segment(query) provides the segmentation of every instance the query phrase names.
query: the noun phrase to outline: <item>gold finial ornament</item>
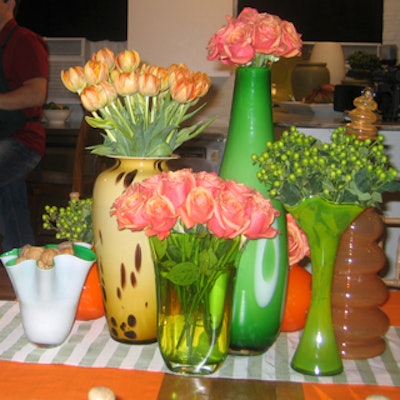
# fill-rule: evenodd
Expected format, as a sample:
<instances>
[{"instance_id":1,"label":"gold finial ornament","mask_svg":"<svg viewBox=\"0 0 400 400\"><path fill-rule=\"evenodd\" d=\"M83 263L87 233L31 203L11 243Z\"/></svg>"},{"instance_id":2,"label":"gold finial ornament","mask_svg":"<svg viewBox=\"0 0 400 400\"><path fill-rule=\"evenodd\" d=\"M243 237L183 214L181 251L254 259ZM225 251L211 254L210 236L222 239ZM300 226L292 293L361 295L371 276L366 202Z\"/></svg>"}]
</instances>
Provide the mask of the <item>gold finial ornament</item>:
<instances>
[{"instance_id":1,"label":"gold finial ornament","mask_svg":"<svg viewBox=\"0 0 400 400\"><path fill-rule=\"evenodd\" d=\"M356 135L360 140L371 139L376 139L378 132L377 128L374 124L378 118L375 112L377 110L378 106L373 97L374 93L372 88L366 87L360 97L355 98L353 103L356 108L349 112L352 121L346 125L347 133Z\"/></svg>"}]
</instances>

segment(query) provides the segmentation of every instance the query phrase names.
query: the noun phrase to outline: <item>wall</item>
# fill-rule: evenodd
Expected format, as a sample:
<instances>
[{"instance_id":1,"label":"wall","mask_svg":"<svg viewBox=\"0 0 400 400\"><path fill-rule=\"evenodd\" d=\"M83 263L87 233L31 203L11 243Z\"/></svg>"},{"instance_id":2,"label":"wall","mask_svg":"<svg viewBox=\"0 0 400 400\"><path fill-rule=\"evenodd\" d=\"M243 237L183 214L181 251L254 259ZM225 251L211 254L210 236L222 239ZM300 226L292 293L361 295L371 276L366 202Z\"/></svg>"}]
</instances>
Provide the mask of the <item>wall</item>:
<instances>
[{"instance_id":1,"label":"wall","mask_svg":"<svg viewBox=\"0 0 400 400\"><path fill-rule=\"evenodd\" d=\"M226 69L219 63L214 63L206 60L206 46L212 34L226 22L225 15L232 15L234 8L234 0L176 0L154 0L150 1L136 0L129 0L128 7L128 46L138 51L142 59L146 62L163 66L167 66L174 63L184 62L193 70L200 70L212 76L227 76Z\"/></svg>"},{"instance_id":2,"label":"wall","mask_svg":"<svg viewBox=\"0 0 400 400\"><path fill-rule=\"evenodd\" d=\"M400 9L400 0L384 0L384 6L383 29L383 44L396 44L399 52L400 50L400 31L399 27ZM399 60L399 54L398 57Z\"/></svg>"}]
</instances>

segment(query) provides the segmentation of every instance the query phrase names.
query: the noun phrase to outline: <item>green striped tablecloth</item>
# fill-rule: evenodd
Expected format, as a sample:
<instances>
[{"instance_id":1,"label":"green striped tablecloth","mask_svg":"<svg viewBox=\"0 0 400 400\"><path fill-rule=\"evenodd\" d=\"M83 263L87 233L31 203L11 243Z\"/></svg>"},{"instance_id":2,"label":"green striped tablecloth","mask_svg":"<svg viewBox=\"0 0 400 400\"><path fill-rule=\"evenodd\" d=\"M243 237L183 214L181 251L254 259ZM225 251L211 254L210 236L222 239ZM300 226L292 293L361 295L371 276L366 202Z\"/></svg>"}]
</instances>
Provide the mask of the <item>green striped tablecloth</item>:
<instances>
[{"instance_id":1,"label":"green striped tablecloth","mask_svg":"<svg viewBox=\"0 0 400 400\"><path fill-rule=\"evenodd\" d=\"M24 335L20 317L18 303L9 301L0 301L0 359L21 362L52 364L63 364L77 366L106 367L168 372L164 364L156 343L148 345L127 345L112 340L108 332L105 318L86 322L76 322L66 342L59 347L48 349L39 348L27 341ZM333 377L324 377L320 378L307 376L297 373L290 368L290 361L298 342L300 332L286 334L282 333L272 347L262 355L250 357L234 356L229 355L221 369L211 377L223 377L241 379L255 379L279 381L363 384L374 384L392 386L400 386L400 327L391 327L386 335L387 343L386 351L381 356L366 360L356 361L344 360L344 373Z\"/></svg>"}]
</instances>

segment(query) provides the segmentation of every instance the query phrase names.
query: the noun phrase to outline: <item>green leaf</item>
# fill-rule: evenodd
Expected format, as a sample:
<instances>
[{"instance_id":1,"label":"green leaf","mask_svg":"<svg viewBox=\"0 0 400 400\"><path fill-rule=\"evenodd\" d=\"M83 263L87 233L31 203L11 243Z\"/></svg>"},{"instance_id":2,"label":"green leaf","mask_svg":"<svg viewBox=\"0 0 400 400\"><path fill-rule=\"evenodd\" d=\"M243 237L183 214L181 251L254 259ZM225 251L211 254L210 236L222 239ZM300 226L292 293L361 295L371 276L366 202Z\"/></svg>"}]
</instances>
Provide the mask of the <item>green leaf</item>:
<instances>
[{"instance_id":1,"label":"green leaf","mask_svg":"<svg viewBox=\"0 0 400 400\"><path fill-rule=\"evenodd\" d=\"M197 266L190 262L182 262L184 263L177 264L171 269L167 275L167 277L173 284L181 286L187 286L193 284L197 280L199 276L199 272Z\"/></svg>"},{"instance_id":2,"label":"green leaf","mask_svg":"<svg viewBox=\"0 0 400 400\"><path fill-rule=\"evenodd\" d=\"M155 238L154 237L154 241L151 237L150 240L149 239L153 252L155 253L158 260L162 260L164 257L166 253L167 247L167 242L162 240L159 240Z\"/></svg>"}]
</instances>

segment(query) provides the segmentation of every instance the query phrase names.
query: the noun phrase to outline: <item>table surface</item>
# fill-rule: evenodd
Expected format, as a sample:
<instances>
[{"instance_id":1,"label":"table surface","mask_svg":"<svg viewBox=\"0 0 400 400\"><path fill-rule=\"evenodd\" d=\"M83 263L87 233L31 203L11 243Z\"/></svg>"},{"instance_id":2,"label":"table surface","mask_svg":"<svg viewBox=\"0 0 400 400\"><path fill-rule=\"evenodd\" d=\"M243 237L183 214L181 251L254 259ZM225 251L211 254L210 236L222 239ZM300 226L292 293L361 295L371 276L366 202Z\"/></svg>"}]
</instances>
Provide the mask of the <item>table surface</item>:
<instances>
[{"instance_id":1,"label":"table surface","mask_svg":"<svg viewBox=\"0 0 400 400\"><path fill-rule=\"evenodd\" d=\"M170 374L165 367L156 344L148 345L128 345L116 342L109 337L104 317L94 321L76 322L68 339L63 345L52 349L39 349L25 339L20 319L18 303L12 300L14 296L4 269L0 267L0 299L7 299L0 302L0 391L6 399L85 399L90 387L102 385L112 388L120 400L137 398L144 399L278 399L308 400L345 398L361 400L372 394L383 394L392 399L400 398L400 302L400 292L392 292L390 300L384 307L391 320L392 326L387 335L387 349L383 355L369 360L352 361L344 360L345 372L335 377L318 378L301 375L291 370L289 366L290 357L296 346L300 333L281 334L275 344L264 355L253 357L229 356L223 366L215 375L207 377L190 377Z\"/></svg>"}]
</instances>

